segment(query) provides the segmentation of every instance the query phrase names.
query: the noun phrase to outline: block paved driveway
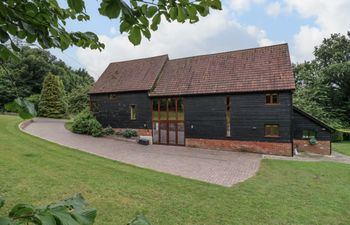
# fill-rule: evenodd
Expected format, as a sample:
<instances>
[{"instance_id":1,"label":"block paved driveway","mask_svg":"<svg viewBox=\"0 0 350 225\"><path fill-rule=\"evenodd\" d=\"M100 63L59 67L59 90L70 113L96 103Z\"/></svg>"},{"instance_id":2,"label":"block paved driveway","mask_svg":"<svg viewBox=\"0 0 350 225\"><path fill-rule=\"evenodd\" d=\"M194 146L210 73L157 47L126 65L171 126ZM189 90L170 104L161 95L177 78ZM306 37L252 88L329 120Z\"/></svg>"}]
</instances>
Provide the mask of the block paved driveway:
<instances>
[{"instance_id":1,"label":"block paved driveway","mask_svg":"<svg viewBox=\"0 0 350 225\"><path fill-rule=\"evenodd\" d=\"M65 129L63 120L59 120L36 118L34 122L26 126L23 130L28 133L53 142L76 149L114 160L175 175L225 186L230 186L243 181L255 175L259 168L262 156L258 154L232 152L192 148L175 146L153 145L145 146L129 142L114 140L110 138L96 138L84 135L75 134Z\"/></svg>"}]
</instances>

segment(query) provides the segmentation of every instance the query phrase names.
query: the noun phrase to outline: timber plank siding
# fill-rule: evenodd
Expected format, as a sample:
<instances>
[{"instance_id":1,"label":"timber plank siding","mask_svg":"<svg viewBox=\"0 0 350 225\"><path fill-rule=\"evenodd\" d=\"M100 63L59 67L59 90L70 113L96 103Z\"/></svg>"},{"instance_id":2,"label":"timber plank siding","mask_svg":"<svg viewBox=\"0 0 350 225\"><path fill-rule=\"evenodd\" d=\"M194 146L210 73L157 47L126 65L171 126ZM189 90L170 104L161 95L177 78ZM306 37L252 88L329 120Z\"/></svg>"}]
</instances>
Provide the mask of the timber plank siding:
<instances>
[{"instance_id":1,"label":"timber plank siding","mask_svg":"<svg viewBox=\"0 0 350 225\"><path fill-rule=\"evenodd\" d=\"M295 110L293 110L293 120L294 138L297 139L302 139L303 134L303 130L311 130L316 131L316 139L319 140L328 140L328 142L331 138L331 132L327 129L301 114Z\"/></svg>"},{"instance_id":2,"label":"timber plank siding","mask_svg":"<svg viewBox=\"0 0 350 225\"><path fill-rule=\"evenodd\" d=\"M97 119L104 127L109 125L115 128L126 128L141 129L146 128L150 129L152 127L151 122L151 100L148 96L148 92L132 92L128 93L110 93L114 95L113 98L110 98L110 94L90 94L90 98L91 104L97 103L98 110L97 112L93 112ZM131 120L130 113L130 105L136 105L136 120Z\"/></svg>"},{"instance_id":3,"label":"timber plank siding","mask_svg":"<svg viewBox=\"0 0 350 225\"><path fill-rule=\"evenodd\" d=\"M291 92L278 92L279 96L278 99L279 103L275 105L265 105L265 91L258 93L250 93L202 96L186 96L185 102L186 138L193 138L218 139L231 140L254 141L283 142L291 143L291 128L290 124L292 115L292 111ZM231 102L231 137L226 136L226 96L230 96ZM265 137L265 124L279 124L280 137Z\"/></svg>"},{"instance_id":4,"label":"timber plank siding","mask_svg":"<svg viewBox=\"0 0 350 225\"><path fill-rule=\"evenodd\" d=\"M217 139L221 139L225 138L226 130L226 125L225 110L226 106L225 103L226 95L209 95L207 96L186 96L184 100L185 107L185 128L186 138L196 138Z\"/></svg>"}]
</instances>

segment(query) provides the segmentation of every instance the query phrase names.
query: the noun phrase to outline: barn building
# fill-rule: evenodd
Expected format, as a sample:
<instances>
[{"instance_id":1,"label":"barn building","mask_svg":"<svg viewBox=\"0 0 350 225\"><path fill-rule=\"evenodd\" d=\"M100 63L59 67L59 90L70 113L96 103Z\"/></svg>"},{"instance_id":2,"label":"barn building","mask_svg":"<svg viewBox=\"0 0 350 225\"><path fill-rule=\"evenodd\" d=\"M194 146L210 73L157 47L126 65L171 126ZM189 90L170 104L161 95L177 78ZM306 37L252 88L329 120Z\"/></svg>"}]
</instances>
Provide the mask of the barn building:
<instances>
[{"instance_id":1,"label":"barn building","mask_svg":"<svg viewBox=\"0 0 350 225\"><path fill-rule=\"evenodd\" d=\"M271 46L177 59L171 59L166 55L120 62L111 63L106 69L90 91L91 109L99 122L104 126L110 125L117 130L121 130L129 128L137 130L138 134L150 138L154 144L175 145L235 151L241 151L280 155L292 156L295 148L301 151L308 151L321 154L331 154L331 146L330 137L333 129L300 109L293 107L292 95L295 88L295 82L287 43ZM318 143L309 142L314 137Z\"/></svg>"}]
</instances>

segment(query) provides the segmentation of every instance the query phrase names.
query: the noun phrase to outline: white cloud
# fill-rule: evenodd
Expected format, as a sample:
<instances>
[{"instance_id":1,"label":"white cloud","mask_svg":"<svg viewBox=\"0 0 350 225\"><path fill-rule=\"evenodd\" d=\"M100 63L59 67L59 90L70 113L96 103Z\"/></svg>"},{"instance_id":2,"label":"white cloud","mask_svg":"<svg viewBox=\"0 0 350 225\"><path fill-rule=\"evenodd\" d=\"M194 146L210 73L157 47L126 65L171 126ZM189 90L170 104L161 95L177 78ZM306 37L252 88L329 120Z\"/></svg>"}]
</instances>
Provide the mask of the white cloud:
<instances>
[{"instance_id":1,"label":"white cloud","mask_svg":"<svg viewBox=\"0 0 350 225\"><path fill-rule=\"evenodd\" d=\"M338 0L334 1L326 0L285 0L286 7L291 11L295 11L303 18L315 18L315 25L310 26L301 26L299 32L294 37L294 47L293 51L295 56L295 60L300 61L311 59L313 51L315 46L320 44L323 38L329 37L331 33L341 33L345 34L350 28L350 0Z\"/></svg>"},{"instance_id":2,"label":"white cloud","mask_svg":"<svg viewBox=\"0 0 350 225\"><path fill-rule=\"evenodd\" d=\"M115 27L111 27L110 29L110 33L114 35L117 34L117 31Z\"/></svg>"},{"instance_id":3,"label":"white cloud","mask_svg":"<svg viewBox=\"0 0 350 225\"><path fill-rule=\"evenodd\" d=\"M278 2L273 2L269 4L268 4L266 8L266 11L268 15L275 17L279 15L281 11L281 4Z\"/></svg>"},{"instance_id":4,"label":"white cloud","mask_svg":"<svg viewBox=\"0 0 350 225\"><path fill-rule=\"evenodd\" d=\"M144 39L140 45L135 47L130 43L126 35L119 35L111 37L104 35L99 36L102 42L106 45L105 49L101 52L95 50L81 49L77 49L77 56L81 64L85 65L87 70L93 74L99 76L110 62L146 57L164 54L169 54L169 58L175 58L201 54L205 54L259 46L271 43L267 38L264 31L254 26L244 26L230 18L229 11L225 10L221 11L216 11L206 17L201 19L198 23L194 24L164 23L160 25L159 30L153 33L150 41Z\"/></svg>"},{"instance_id":5,"label":"white cloud","mask_svg":"<svg viewBox=\"0 0 350 225\"><path fill-rule=\"evenodd\" d=\"M245 11L245 10L249 9L250 5L250 0L231 0L230 3L230 7L235 10L241 10Z\"/></svg>"},{"instance_id":6,"label":"white cloud","mask_svg":"<svg viewBox=\"0 0 350 225\"><path fill-rule=\"evenodd\" d=\"M297 33L294 37L294 56L293 54L294 59L298 62L300 62L313 59L313 53L315 45L319 44L322 40L325 35L326 35L324 32L319 29L315 27L306 26L302 26L300 29L299 33Z\"/></svg>"},{"instance_id":7,"label":"white cloud","mask_svg":"<svg viewBox=\"0 0 350 225\"><path fill-rule=\"evenodd\" d=\"M244 11L248 10L253 3L258 4L262 4L266 1L264 0L230 0L230 4L229 2L231 9L232 9L236 11Z\"/></svg>"},{"instance_id":8,"label":"white cloud","mask_svg":"<svg viewBox=\"0 0 350 225\"><path fill-rule=\"evenodd\" d=\"M262 47L262 46L266 46L276 44L275 42L271 40L266 37L266 32L263 30L255 26L247 26L245 29L250 35L256 37L257 41L258 41L258 45Z\"/></svg>"},{"instance_id":9,"label":"white cloud","mask_svg":"<svg viewBox=\"0 0 350 225\"><path fill-rule=\"evenodd\" d=\"M280 43L279 42L275 42L267 38L263 38L258 41L259 45L259 46L263 47L261 46L268 46L276 44Z\"/></svg>"}]
</instances>

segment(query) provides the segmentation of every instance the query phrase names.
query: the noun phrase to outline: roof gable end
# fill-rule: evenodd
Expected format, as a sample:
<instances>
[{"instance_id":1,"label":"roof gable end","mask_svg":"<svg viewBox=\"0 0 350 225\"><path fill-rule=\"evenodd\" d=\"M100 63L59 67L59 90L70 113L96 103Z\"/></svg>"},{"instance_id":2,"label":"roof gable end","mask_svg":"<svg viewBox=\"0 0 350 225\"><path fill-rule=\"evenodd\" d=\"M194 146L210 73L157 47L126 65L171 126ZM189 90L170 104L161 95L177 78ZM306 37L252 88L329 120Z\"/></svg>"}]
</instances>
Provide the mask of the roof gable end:
<instances>
[{"instance_id":1,"label":"roof gable end","mask_svg":"<svg viewBox=\"0 0 350 225\"><path fill-rule=\"evenodd\" d=\"M151 90L164 65L168 59L167 55L153 57L120 62L115 62L108 65L108 66L94 85L89 94L102 93L128 92L130 91L147 91Z\"/></svg>"}]
</instances>

